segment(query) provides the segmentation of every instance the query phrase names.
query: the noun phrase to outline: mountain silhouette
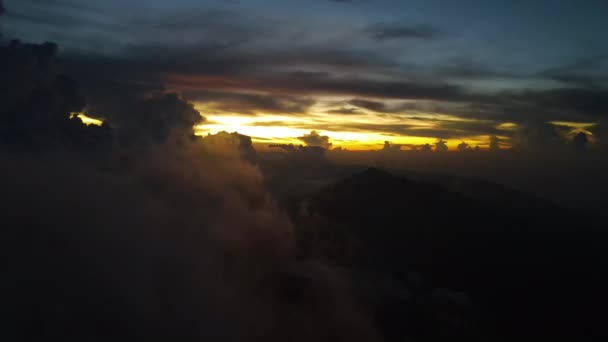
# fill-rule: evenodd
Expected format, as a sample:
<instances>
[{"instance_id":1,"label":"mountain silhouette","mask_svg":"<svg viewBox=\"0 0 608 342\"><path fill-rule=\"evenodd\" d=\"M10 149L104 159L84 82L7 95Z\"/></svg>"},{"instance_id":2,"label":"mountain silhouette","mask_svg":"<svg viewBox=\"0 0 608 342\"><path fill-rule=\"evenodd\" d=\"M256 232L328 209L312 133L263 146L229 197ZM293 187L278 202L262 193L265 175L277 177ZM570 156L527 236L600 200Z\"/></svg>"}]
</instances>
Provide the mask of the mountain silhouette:
<instances>
[{"instance_id":1,"label":"mountain silhouette","mask_svg":"<svg viewBox=\"0 0 608 342\"><path fill-rule=\"evenodd\" d=\"M316 235L305 246L314 246L331 241L331 251L325 255L344 267L358 280L361 274L381 274L406 287L413 272L438 288L448 288L468 294L472 300L481 328L474 336L500 336L524 340L542 336L577 336L598 326L593 323L598 319L593 310L601 307L597 299L603 292L602 283L603 265L608 259L602 249L606 236L592 216L579 216L577 212L566 210L548 202L484 182L462 182L454 186L415 181L373 167L322 188L306 200L305 208L310 215L319 218ZM400 309L382 317L378 323L388 335L403 336L398 331L407 309L399 304ZM395 298L386 300L378 311L394 306ZM374 288L361 291L362 298L381 290ZM461 338L470 340L472 336L470 331Z\"/></svg>"}]
</instances>

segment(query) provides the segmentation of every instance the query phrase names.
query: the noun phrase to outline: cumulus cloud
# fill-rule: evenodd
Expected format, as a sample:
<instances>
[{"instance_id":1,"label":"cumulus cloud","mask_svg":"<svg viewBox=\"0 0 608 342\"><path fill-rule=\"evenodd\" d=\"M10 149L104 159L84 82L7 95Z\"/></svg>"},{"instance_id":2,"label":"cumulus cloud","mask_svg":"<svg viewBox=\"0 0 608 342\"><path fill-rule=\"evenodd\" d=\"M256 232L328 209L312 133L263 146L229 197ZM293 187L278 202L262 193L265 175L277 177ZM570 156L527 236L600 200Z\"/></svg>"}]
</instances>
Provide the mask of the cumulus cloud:
<instances>
[{"instance_id":1,"label":"cumulus cloud","mask_svg":"<svg viewBox=\"0 0 608 342\"><path fill-rule=\"evenodd\" d=\"M307 334L319 340L344 333L346 339L365 340L373 337L373 330L364 316L357 314L357 306L343 290L339 277L321 265L299 263L294 257L292 227L265 191L260 173L254 166L208 152L199 144L190 142L186 144L165 143L146 151L111 158L108 163L85 162L63 153L47 155L43 158L2 155L2 180L3 241L10 243L10 248L4 249L11 257L10 277L20 290L14 294L20 301L7 303L7 309L15 313L13 326L35 336L60 336L68 340L85 339L97 334L116 339L132 338L193 340L200 339L228 340L249 338L253 333L271 340L282 340ZM38 328L24 328L36 320L44 325ZM330 295L334 304L328 305L323 299Z\"/></svg>"},{"instance_id":2,"label":"cumulus cloud","mask_svg":"<svg viewBox=\"0 0 608 342\"><path fill-rule=\"evenodd\" d=\"M1 204L3 250L11 258L5 275L10 279L11 297L4 307L13 314L5 337L13 333L25 340L55 337L72 342L95 338L161 341L172 340L242 340L255 336L265 340L291 340L305 336L313 340L342 339L352 341L377 341L374 325L348 290L348 280L320 260L298 258L293 225L268 192L260 169L251 162L255 155L251 138L235 133L224 133L199 139L193 137L193 125L203 119L191 104L175 95L162 92L144 93L141 89L117 88L90 96L86 112L110 122L114 129L108 131L109 148L81 153L80 147L98 134L71 113L85 107L75 84L56 71L54 45L14 45L0 49L3 89L13 91L0 102L0 165ZM36 136L56 138L60 143L52 145ZM330 138L311 135L327 146ZM36 147L35 153L23 150L24 146ZM8 87L7 79L15 82L15 88Z\"/></svg>"},{"instance_id":3,"label":"cumulus cloud","mask_svg":"<svg viewBox=\"0 0 608 342\"><path fill-rule=\"evenodd\" d=\"M571 128L542 121L533 121L524 125L520 125L519 129L516 133L514 139L514 145L519 148L527 149L537 151L558 150L564 147L566 140L566 135L571 129Z\"/></svg>"},{"instance_id":4,"label":"cumulus cloud","mask_svg":"<svg viewBox=\"0 0 608 342\"><path fill-rule=\"evenodd\" d=\"M330 137L328 136L323 136L319 134L319 132L313 130L310 134L308 134L298 137L298 139L305 143L307 146L314 147L321 147L327 149L331 148L332 144L330 141Z\"/></svg>"},{"instance_id":5,"label":"cumulus cloud","mask_svg":"<svg viewBox=\"0 0 608 342\"><path fill-rule=\"evenodd\" d=\"M26 44L14 41L5 46L0 46L0 72L3 76L0 82L0 86L3 90L0 96L0 144L16 149L44 149L49 147L69 145L84 147L107 145L110 140L110 129L106 124L101 127L85 126L78 117L73 116L72 113L81 111L85 105L85 99L76 82L62 73L55 62L58 48L53 43L35 44Z\"/></svg>"},{"instance_id":6,"label":"cumulus cloud","mask_svg":"<svg viewBox=\"0 0 608 342\"><path fill-rule=\"evenodd\" d=\"M12 327L37 337L54 336L69 340L82 340L98 334L110 339L185 340L237 340L259 335L268 340L283 340L305 335L317 340L343 336L344 340L375 340L374 327L345 289L344 279L324 264L296 259L292 225L267 192L259 169L241 158L242 149L251 148L251 140L235 134L200 140L185 139L179 130L173 130L165 140L144 146L122 147L111 154L84 158L67 151L48 152L40 156L0 153L2 193L2 240L11 246L3 249L11 258L8 275L19 290L12 294L20 300L4 303L14 314ZM33 329L32 322L43 322Z\"/></svg>"},{"instance_id":7,"label":"cumulus cloud","mask_svg":"<svg viewBox=\"0 0 608 342\"><path fill-rule=\"evenodd\" d=\"M160 93L147 96L142 98L132 97L130 94L116 98L109 98L92 97L86 111L94 116L107 119L115 128L120 142L126 144L136 144L162 142L167 139L173 130L178 130L187 135L192 135L192 127L196 124L202 122L204 119L191 103L181 99L177 94Z\"/></svg>"},{"instance_id":8,"label":"cumulus cloud","mask_svg":"<svg viewBox=\"0 0 608 342\"><path fill-rule=\"evenodd\" d=\"M241 158L246 161L253 163L257 162L257 154L255 149L254 149L251 137L234 132L232 133L224 132L220 132L213 135L210 134L202 138L202 142L206 149L212 153L223 155L226 157L234 157Z\"/></svg>"}]
</instances>

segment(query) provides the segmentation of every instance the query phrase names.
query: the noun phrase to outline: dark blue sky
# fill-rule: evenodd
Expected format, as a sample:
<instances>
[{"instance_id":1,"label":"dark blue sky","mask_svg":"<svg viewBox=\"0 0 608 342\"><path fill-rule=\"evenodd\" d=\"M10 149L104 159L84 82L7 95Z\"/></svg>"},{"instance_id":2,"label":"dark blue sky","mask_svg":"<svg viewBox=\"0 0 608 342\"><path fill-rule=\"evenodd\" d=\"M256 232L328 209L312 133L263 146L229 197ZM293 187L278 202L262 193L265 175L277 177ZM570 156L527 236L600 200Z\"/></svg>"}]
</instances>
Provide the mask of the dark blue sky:
<instances>
[{"instance_id":1,"label":"dark blue sky","mask_svg":"<svg viewBox=\"0 0 608 342\"><path fill-rule=\"evenodd\" d=\"M178 91L192 101L215 104L207 109L218 115L224 114L261 115L270 113L289 115L354 114L389 114L396 118L411 118L406 124L415 126L416 133L402 125L394 128L370 126L369 131L389 134L457 138L496 134L508 139L510 133L501 130L505 123L528 125L532 122L562 121L588 123L603 123L607 113L606 87L608 83L608 24L608 0L525 1L473 0L451 1L417 0L334 0L288 1L284 0L216 1L183 0L89 1L63 0L5 0L6 13L1 26L6 37L38 42L50 40L58 43L69 66L90 80L115 78L119 82L165 88ZM475 120L484 126L451 128L437 123L435 131L425 131L411 122L412 115L421 113L449 119ZM301 129L315 128L310 123Z\"/></svg>"}]
</instances>

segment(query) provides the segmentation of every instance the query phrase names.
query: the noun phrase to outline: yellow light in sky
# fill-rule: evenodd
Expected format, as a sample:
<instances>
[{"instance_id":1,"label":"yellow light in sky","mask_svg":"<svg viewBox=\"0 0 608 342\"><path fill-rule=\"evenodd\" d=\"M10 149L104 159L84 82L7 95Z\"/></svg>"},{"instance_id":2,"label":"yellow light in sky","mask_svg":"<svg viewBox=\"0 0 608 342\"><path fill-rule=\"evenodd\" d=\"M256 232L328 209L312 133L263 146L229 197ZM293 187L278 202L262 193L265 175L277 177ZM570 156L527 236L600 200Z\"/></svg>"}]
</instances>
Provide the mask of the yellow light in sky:
<instances>
[{"instance_id":1,"label":"yellow light in sky","mask_svg":"<svg viewBox=\"0 0 608 342\"><path fill-rule=\"evenodd\" d=\"M594 143L597 142L597 138L595 137L593 133L590 129L598 124L594 123L576 122L558 121L553 121L549 123L556 125L569 127L572 130L565 135L569 139L574 139L575 135L582 132L587 135L589 140Z\"/></svg>"},{"instance_id":2,"label":"yellow light in sky","mask_svg":"<svg viewBox=\"0 0 608 342\"><path fill-rule=\"evenodd\" d=\"M71 118L76 117L80 118L85 125L92 125L101 126L103 123L103 121L101 120L89 117L82 113L72 113L71 116Z\"/></svg>"},{"instance_id":3,"label":"yellow light in sky","mask_svg":"<svg viewBox=\"0 0 608 342\"><path fill-rule=\"evenodd\" d=\"M514 123L506 122L508 123L502 123L497 126L498 129L503 130L512 131L517 129L518 125Z\"/></svg>"},{"instance_id":4,"label":"yellow light in sky","mask_svg":"<svg viewBox=\"0 0 608 342\"><path fill-rule=\"evenodd\" d=\"M309 134L314 130L323 135L329 136L333 147L340 147L352 150L382 149L386 140L394 145L417 146L436 143L438 138L426 136L416 136L416 129L424 130L425 135L435 128L439 128L440 122L455 121L473 121L446 114L418 112L399 115L388 115L359 108L354 112L347 114L337 114L331 112L348 106L347 101L341 98L328 97L320 100L303 115L255 112L250 115L224 111L209 107L204 104L196 104L196 108L206 117L207 121L195 127L195 134L202 136L225 131L230 133L237 132L251 137L254 143L260 147L276 144L304 144L297 138ZM450 150L455 150L463 140L473 146L488 147L489 136L471 136L458 139L445 139ZM505 129L513 128L514 124L505 124ZM403 134L399 134L399 126L403 127Z\"/></svg>"},{"instance_id":5,"label":"yellow light in sky","mask_svg":"<svg viewBox=\"0 0 608 342\"><path fill-rule=\"evenodd\" d=\"M551 121L550 123L555 125L566 126L572 128L576 130L588 132L588 129L596 125L596 123L575 122L559 121Z\"/></svg>"},{"instance_id":6,"label":"yellow light in sky","mask_svg":"<svg viewBox=\"0 0 608 342\"><path fill-rule=\"evenodd\" d=\"M283 142L287 139L293 142L297 141L296 137L301 136L310 132L311 130L289 127L289 122L293 123L298 120L289 117L279 116L253 117L241 116L219 115L217 116L207 116L208 123L203 124L195 127L195 133L198 135L215 134L222 131L235 132L246 135L251 136L254 141L262 141L272 143ZM281 123L273 126L272 121L280 122Z\"/></svg>"},{"instance_id":7,"label":"yellow light in sky","mask_svg":"<svg viewBox=\"0 0 608 342\"><path fill-rule=\"evenodd\" d=\"M216 134L221 131L234 132L250 136L257 145L280 144L294 144L298 145L304 143L297 138L308 134L313 130L317 130L320 134L329 136L334 147L341 147L353 150L361 150L378 149L382 147L385 141L398 145L414 145L433 144L438 140L435 138L414 136L396 135L380 132L376 132L359 129L355 130L339 129L341 123L378 124L378 118L373 117L364 119L346 118L342 116L323 116L325 122L319 122L320 118L310 115L305 118L299 117L275 115L259 116L217 115L206 116L208 122L195 127L195 134L202 136L209 134ZM446 140L450 149L454 149L462 140ZM468 141L472 144L481 142L482 137L471 137ZM337 129L323 129L333 123ZM390 119L386 121L395 122Z\"/></svg>"}]
</instances>

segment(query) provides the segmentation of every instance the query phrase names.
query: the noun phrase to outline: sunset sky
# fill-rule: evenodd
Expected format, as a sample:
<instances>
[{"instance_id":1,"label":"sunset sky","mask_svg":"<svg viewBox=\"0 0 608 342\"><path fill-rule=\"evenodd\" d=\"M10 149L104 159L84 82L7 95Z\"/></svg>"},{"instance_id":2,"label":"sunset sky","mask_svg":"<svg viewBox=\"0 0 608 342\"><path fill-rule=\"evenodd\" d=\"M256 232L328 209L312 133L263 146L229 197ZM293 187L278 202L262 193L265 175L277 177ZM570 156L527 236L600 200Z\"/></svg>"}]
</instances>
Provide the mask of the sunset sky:
<instances>
[{"instance_id":1,"label":"sunset sky","mask_svg":"<svg viewBox=\"0 0 608 342\"><path fill-rule=\"evenodd\" d=\"M604 124L608 110L608 24L608 2L604 0L540 0L530 1L474 0L452 1L414 0L326 0L292 1L283 0L141 1L5 0L6 16L0 24L5 38L36 42L52 41L59 44L64 68L92 93L110 96L172 90L193 103L206 119L195 128L198 134L234 131L251 136L260 146L275 143L304 143L301 138L313 131L330 139L334 147L354 149L376 149L386 141L411 147L445 138L452 149L462 141L486 148L490 135L498 135L503 146L509 146L517 130L543 123L559 126L566 136L582 131L594 135L594 127ZM103 113L89 108L87 115L104 120Z\"/></svg>"}]
</instances>

